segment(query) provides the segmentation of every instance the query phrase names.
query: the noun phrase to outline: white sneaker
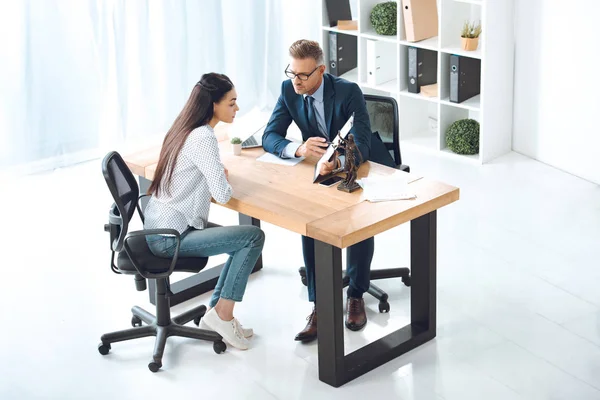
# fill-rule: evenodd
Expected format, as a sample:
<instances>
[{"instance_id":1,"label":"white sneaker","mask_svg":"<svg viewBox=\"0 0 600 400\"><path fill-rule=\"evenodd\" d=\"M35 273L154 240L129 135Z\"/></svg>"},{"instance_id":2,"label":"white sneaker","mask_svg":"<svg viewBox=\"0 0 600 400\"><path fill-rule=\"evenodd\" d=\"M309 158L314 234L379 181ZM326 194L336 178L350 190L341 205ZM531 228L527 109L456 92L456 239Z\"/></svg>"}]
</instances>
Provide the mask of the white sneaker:
<instances>
[{"instance_id":1,"label":"white sneaker","mask_svg":"<svg viewBox=\"0 0 600 400\"><path fill-rule=\"evenodd\" d=\"M249 347L249 342L243 335L239 328L239 323L235 318L230 321L224 321L219 317L214 308L205 314L205 315L202 319L207 326L222 336L224 341L232 346L241 350L247 350Z\"/></svg>"},{"instance_id":2,"label":"white sneaker","mask_svg":"<svg viewBox=\"0 0 600 400\"><path fill-rule=\"evenodd\" d=\"M244 338L248 339L252 337L253 335L253 329L251 328L244 328L239 321L239 320L235 319L236 323L238 324L238 328L244 337ZM200 321L199 328L201 329L214 331L205 323L204 324L204 319L201 319Z\"/></svg>"},{"instance_id":3,"label":"white sneaker","mask_svg":"<svg viewBox=\"0 0 600 400\"><path fill-rule=\"evenodd\" d=\"M248 339L252 337L254 332L252 328L244 328L242 324L240 323L238 319L234 319L236 323L238 326L238 328L242 334L246 339Z\"/></svg>"}]
</instances>

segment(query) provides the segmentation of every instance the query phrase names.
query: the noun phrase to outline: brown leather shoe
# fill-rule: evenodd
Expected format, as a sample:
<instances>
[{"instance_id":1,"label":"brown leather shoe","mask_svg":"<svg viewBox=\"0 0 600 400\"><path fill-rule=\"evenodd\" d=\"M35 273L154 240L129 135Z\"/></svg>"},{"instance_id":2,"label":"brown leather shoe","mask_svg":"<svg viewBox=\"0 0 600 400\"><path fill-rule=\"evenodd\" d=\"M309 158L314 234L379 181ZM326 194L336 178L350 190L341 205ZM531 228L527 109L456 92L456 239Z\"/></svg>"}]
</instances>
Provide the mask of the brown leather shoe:
<instances>
[{"instance_id":1,"label":"brown leather shoe","mask_svg":"<svg viewBox=\"0 0 600 400\"><path fill-rule=\"evenodd\" d=\"M312 341L317 339L317 316L316 307L314 307L312 312L307 318L308 322L305 328L295 336L295 341L301 341L305 343Z\"/></svg>"},{"instance_id":2,"label":"brown leather shoe","mask_svg":"<svg viewBox=\"0 0 600 400\"><path fill-rule=\"evenodd\" d=\"M367 321L363 298L358 298L348 297L346 307L347 314L345 322L347 328L353 331L357 331L361 329L366 325Z\"/></svg>"}]
</instances>

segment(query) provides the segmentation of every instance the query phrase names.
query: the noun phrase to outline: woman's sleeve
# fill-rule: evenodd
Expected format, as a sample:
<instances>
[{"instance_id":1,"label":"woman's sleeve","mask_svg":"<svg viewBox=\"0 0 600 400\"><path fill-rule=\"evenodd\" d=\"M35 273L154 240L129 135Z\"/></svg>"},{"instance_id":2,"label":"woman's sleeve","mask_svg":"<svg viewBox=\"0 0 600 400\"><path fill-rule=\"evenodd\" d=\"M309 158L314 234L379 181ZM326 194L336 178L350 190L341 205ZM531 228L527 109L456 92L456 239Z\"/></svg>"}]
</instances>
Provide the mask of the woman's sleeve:
<instances>
[{"instance_id":1,"label":"woman's sleeve","mask_svg":"<svg viewBox=\"0 0 600 400\"><path fill-rule=\"evenodd\" d=\"M222 204L227 203L230 199L232 195L232 188L226 178L224 166L221 161L217 139L214 135L209 135L201 134L194 137L194 146L197 150L193 152L192 160L198 167L207 180L210 192L215 201Z\"/></svg>"}]
</instances>

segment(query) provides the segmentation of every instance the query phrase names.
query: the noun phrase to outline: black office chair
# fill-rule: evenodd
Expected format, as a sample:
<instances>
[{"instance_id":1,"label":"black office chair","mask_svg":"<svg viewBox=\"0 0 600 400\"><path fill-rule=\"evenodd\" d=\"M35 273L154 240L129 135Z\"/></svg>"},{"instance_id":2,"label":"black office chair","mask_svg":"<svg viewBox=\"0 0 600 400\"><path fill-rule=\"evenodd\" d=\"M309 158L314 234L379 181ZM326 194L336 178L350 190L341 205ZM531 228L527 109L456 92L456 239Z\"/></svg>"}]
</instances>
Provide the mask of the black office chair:
<instances>
[{"instance_id":1,"label":"black office chair","mask_svg":"<svg viewBox=\"0 0 600 400\"><path fill-rule=\"evenodd\" d=\"M169 297L173 295L170 290L169 277L173 271L190 272L197 273L206 266L208 258L179 258L180 233L172 229L151 229L128 232L128 227L136 208L143 222L144 216L139 204L139 199L145 195L139 196L139 189L134 177L120 155L116 151L106 155L102 163L103 174L114 200L109 213L109 222L105 227L105 231L109 232L112 253L111 260L111 269L116 273L134 275L137 291L146 290L146 279L154 279L156 283L156 316L137 306L132 307L133 316L131 322L133 328L102 335L98 349L101 355L109 354L111 343L150 336L156 336L153 359L148 366L152 372L157 372L162 367L162 359L167 337L176 336L212 341L214 350L218 355L227 349L220 335L215 332L191 327L182 326L193 319L197 326L207 310L203 304L171 319ZM177 238L175 253L172 259L154 256L146 243L145 236L153 234L167 234ZM142 322L148 325L142 327ZM115 254L117 261L115 266Z\"/></svg>"},{"instance_id":2,"label":"black office chair","mask_svg":"<svg viewBox=\"0 0 600 400\"><path fill-rule=\"evenodd\" d=\"M402 159L400 149L398 104L395 99L391 97L375 95L369 95L365 94L364 96L371 125L371 130L380 136L386 147L393 157L396 165L396 168L406 172L410 172L410 166L402 164Z\"/></svg>"},{"instance_id":3,"label":"black office chair","mask_svg":"<svg viewBox=\"0 0 600 400\"><path fill-rule=\"evenodd\" d=\"M410 172L410 166L402 164L400 148L399 129L399 121L398 106L396 100L391 97L364 94L372 131L380 137L393 157L396 165L396 168L406 172ZM407 286L411 285L410 268L394 268L392 269L370 270L370 280L386 279L391 278L401 278L403 283ZM389 295L377 286L371 283L367 292L379 300L379 312L384 313L389 312L390 308L388 301ZM306 270L304 266L299 269L302 282L306 287ZM349 283L349 278L343 270L343 284L345 288Z\"/></svg>"}]
</instances>

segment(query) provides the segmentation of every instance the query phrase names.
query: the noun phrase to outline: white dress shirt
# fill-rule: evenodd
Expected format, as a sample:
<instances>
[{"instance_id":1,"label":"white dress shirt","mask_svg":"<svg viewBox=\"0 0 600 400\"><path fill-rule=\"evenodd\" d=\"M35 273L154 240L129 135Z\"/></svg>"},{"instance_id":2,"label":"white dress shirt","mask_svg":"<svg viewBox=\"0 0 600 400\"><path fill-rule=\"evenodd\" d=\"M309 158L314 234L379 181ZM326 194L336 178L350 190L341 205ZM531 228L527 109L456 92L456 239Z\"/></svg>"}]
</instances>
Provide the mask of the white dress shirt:
<instances>
[{"instance_id":1,"label":"white dress shirt","mask_svg":"<svg viewBox=\"0 0 600 400\"><path fill-rule=\"evenodd\" d=\"M329 141L329 137L326 126L324 111L324 80L323 78L319 88L311 95L314 99L313 105L315 110L315 114L320 133L324 137ZM295 155L298 148L300 147L301 143L291 142L284 148L283 155L288 158L299 158L295 156ZM303 94L304 101L306 101L307 94Z\"/></svg>"}]
</instances>

